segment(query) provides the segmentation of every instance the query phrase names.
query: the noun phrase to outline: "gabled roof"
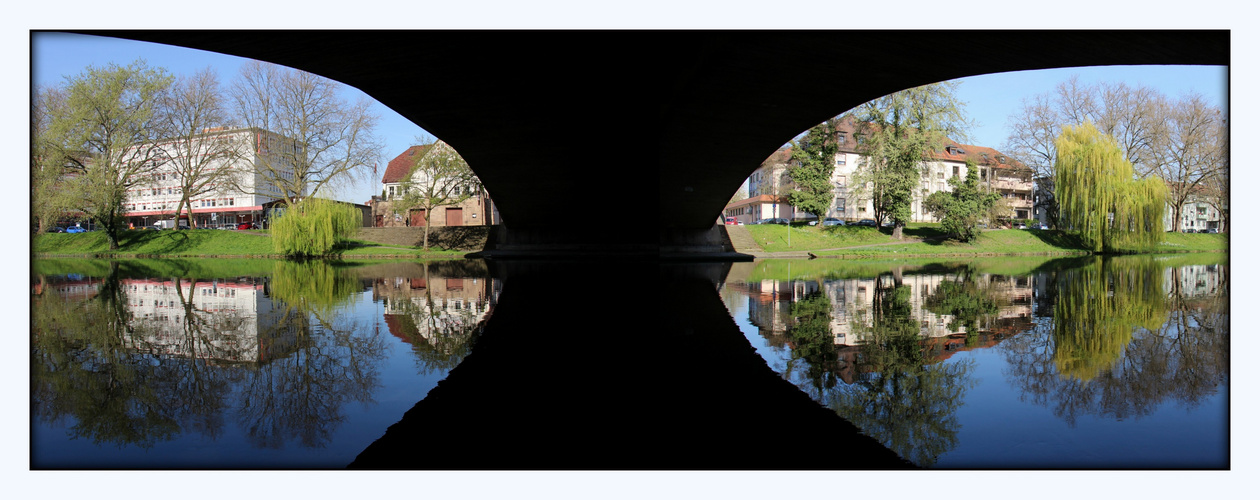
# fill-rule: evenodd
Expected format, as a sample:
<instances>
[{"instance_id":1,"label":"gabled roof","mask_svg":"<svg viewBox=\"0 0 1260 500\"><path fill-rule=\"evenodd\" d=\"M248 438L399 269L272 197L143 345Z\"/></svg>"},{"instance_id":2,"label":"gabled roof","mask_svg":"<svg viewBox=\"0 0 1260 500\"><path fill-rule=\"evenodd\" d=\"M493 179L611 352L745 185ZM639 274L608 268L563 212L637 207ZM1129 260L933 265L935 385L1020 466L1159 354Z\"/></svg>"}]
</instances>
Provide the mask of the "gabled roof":
<instances>
[{"instance_id":1,"label":"gabled roof","mask_svg":"<svg viewBox=\"0 0 1260 500\"><path fill-rule=\"evenodd\" d=\"M946 139L945 144L945 151L937 151L930 154L934 159L964 162L968 159L973 160L976 164L1001 169L1008 169L1026 168L1023 164L1011 157L992 148L980 146L962 144ZM951 151L951 147L960 150L956 153Z\"/></svg>"},{"instance_id":2,"label":"gabled roof","mask_svg":"<svg viewBox=\"0 0 1260 500\"><path fill-rule=\"evenodd\" d=\"M432 145L422 145L418 146L412 146L396 157L389 162L382 179L382 184L398 183L402 181L414 166L416 158L426 149Z\"/></svg>"},{"instance_id":3,"label":"gabled roof","mask_svg":"<svg viewBox=\"0 0 1260 500\"><path fill-rule=\"evenodd\" d=\"M1015 159L992 148L958 143L946 137L943 142L947 150L929 152L927 156L932 159L938 160L964 162L968 159L975 161L978 165L988 166L994 168L1027 168ZM858 150L858 142L855 138L857 134L857 124L853 117L846 116L837 121L837 133L845 139L839 145L839 152L861 154ZM776 151L762 163L763 167L767 165L786 164L790 161L791 147L784 147ZM962 151L956 154L949 151L949 145ZM1005 162L1000 162L998 158L1003 158Z\"/></svg>"}]
</instances>

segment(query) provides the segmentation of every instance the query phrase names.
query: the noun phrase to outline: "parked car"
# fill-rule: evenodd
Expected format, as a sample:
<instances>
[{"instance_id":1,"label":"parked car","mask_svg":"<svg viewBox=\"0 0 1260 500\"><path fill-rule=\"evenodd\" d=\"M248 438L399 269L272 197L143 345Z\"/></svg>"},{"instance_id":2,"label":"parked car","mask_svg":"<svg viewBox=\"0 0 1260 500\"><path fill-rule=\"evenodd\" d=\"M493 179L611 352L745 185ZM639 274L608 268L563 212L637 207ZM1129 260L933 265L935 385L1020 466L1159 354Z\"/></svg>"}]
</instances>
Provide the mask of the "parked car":
<instances>
[{"instance_id":1,"label":"parked car","mask_svg":"<svg viewBox=\"0 0 1260 500\"><path fill-rule=\"evenodd\" d=\"M758 224L775 224L788 225L788 219L784 218L766 218L760 220L755 223Z\"/></svg>"},{"instance_id":2,"label":"parked car","mask_svg":"<svg viewBox=\"0 0 1260 500\"><path fill-rule=\"evenodd\" d=\"M74 226L76 227L71 227L66 229L65 232L68 233L83 233L88 231L84 228L80 226Z\"/></svg>"},{"instance_id":3,"label":"parked car","mask_svg":"<svg viewBox=\"0 0 1260 500\"><path fill-rule=\"evenodd\" d=\"M241 223L236 226L236 230L244 230L257 229L257 226L253 223Z\"/></svg>"},{"instance_id":4,"label":"parked car","mask_svg":"<svg viewBox=\"0 0 1260 500\"><path fill-rule=\"evenodd\" d=\"M63 233L67 230L66 229L59 226L55 226L47 230L48 233Z\"/></svg>"},{"instance_id":5,"label":"parked car","mask_svg":"<svg viewBox=\"0 0 1260 500\"><path fill-rule=\"evenodd\" d=\"M854 224L860 226L877 227L879 225L875 220L871 219L862 219Z\"/></svg>"},{"instance_id":6,"label":"parked car","mask_svg":"<svg viewBox=\"0 0 1260 500\"><path fill-rule=\"evenodd\" d=\"M824 227L829 226L841 226L845 225L844 221L836 218L829 218L824 219L822 224Z\"/></svg>"},{"instance_id":7,"label":"parked car","mask_svg":"<svg viewBox=\"0 0 1260 500\"><path fill-rule=\"evenodd\" d=\"M1219 234L1219 230L1216 228L1211 228L1204 231L1207 233L1212 234Z\"/></svg>"},{"instance_id":8,"label":"parked car","mask_svg":"<svg viewBox=\"0 0 1260 500\"><path fill-rule=\"evenodd\" d=\"M1028 227L1024 224L1019 224L1018 227L1018 229L1028 229Z\"/></svg>"}]
</instances>

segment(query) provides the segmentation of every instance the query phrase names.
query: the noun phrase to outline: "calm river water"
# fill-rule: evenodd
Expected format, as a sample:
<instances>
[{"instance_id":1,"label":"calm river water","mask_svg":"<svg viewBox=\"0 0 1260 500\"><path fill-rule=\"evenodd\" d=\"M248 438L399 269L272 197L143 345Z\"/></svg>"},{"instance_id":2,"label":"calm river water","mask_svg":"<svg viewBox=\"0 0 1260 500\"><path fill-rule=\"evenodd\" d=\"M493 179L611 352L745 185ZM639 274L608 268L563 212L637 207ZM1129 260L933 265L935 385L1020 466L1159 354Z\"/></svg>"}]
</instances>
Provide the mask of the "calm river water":
<instances>
[{"instance_id":1,"label":"calm river water","mask_svg":"<svg viewBox=\"0 0 1260 500\"><path fill-rule=\"evenodd\" d=\"M722 265L725 277L713 299L723 301L743 334L773 371L921 468L1228 468L1228 268L1223 255L1100 259L992 259L962 262L763 261ZM506 286L480 261L340 265L252 260L74 261L34 261L31 282L31 467L35 469L168 469L343 468L395 423L471 352ZM563 285L592 292L617 283L590 276L558 276ZM652 315L651 296L641 304L617 304L618 314ZM554 316L563 321L563 299Z\"/></svg>"},{"instance_id":2,"label":"calm river water","mask_svg":"<svg viewBox=\"0 0 1260 500\"><path fill-rule=\"evenodd\" d=\"M771 261L735 265L721 294L741 330L771 367L810 395L920 467L939 468L1091 469L1098 468L1228 468L1229 317L1228 310L1228 267L1221 255L1040 260L994 259L909 265Z\"/></svg>"}]
</instances>

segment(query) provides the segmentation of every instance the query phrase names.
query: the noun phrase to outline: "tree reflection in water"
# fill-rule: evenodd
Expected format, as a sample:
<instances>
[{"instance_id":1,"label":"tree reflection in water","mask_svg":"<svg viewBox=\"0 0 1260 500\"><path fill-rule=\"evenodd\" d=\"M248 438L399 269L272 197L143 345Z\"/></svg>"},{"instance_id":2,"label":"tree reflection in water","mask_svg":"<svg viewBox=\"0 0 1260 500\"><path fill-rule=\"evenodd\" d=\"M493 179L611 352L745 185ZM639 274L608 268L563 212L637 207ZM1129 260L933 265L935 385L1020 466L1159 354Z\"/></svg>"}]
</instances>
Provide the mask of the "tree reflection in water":
<instances>
[{"instance_id":1,"label":"tree reflection in water","mask_svg":"<svg viewBox=\"0 0 1260 500\"><path fill-rule=\"evenodd\" d=\"M492 280L486 278L488 271L482 262L455 261L426 263L407 273L414 276L408 279L397 279L392 283L380 278L376 281L374 289L387 308L386 319L392 333L411 345L420 375L452 370L470 353L491 311L494 293L491 289Z\"/></svg>"},{"instance_id":2,"label":"tree reflection in water","mask_svg":"<svg viewBox=\"0 0 1260 500\"><path fill-rule=\"evenodd\" d=\"M947 363L933 362L912 312L910 288L901 284L899 276L888 274L876 279L869 325L862 318L854 322L854 329L865 333L853 370L860 374L854 384L838 383L847 361L839 359L830 326L831 302L825 293L814 291L792 305L793 322L786 333L793 350L787 373L793 373L793 364L798 360L806 362L805 375L812 387L802 387L815 398L917 466L930 467L939 456L956 446L959 426L956 414L966 390L974 385L969 376L974 366L968 359Z\"/></svg>"},{"instance_id":3,"label":"tree reflection in water","mask_svg":"<svg viewBox=\"0 0 1260 500\"><path fill-rule=\"evenodd\" d=\"M91 285L98 291L95 296L86 300L63 297L43 286L32 300L32 412L38 419L61 422L70 417L74 422L68 431L73 438L85 438L97 443L128 444L146 448L177 433L184 416L183 407L169 405L165 394L159 392L161 374L153 368L158 360L128 354L124 348L124 336L136 334L129 326L132 314L126 306L126 294L114 272L108 277Z\"/></svg>"},{"instance_id":4,"label":"tree reflection in water","mask_svg":"<svg viewBox=\"0 0 1260 500\"><path fill-rule=\"evenodd\" d=\"M1216 393L1228 377L1228 289L1224 285L1203 296L1191 298L1179 288L1179 276L1189 268L1180 266L1168 267L1148 258L1099 258L1085 267L1056 274L1050 286L1059 290L1053 323L1041 323L1036 329L1003 344L1009 366L1005 374L1021 390L1022 398L1053 409L1054 414L1074 426L1077 418L1088 415L1118 419L1138 418L1149 415L1169 398L1192 408ZM1224 274L1224 266L1213 266L1211 272Z\"/></svg>"},{"instance_id":5,"label":"tree reflection in water","mask_svg":"<svg viewBox=\"0 0 1260 500\"><path fill-rule=\"evenodd\" d=\"M118 263L114 263L108 276L98 281L96 295L87 299L50 292L42 286L32 300L32 412L43 421L74 420L69 434L102 443L148 447L182 434L197 433L213 438L221 436L226 418L234 417L255 447L279 447L291 439L307 447L322 447L344 417L342 409L348 402L372 403L372 392L378 385L376 366L384 355L384 339L337 315L337 308L359 291L357 278L326 263L280 262L270 277L271 301L260 295L256 312L225 311L193 292L208 285L195 279L176 278L143 286L164 287L173 305L161 315L137 314L149 296L128 293L132 286L120 278Z\"/></svg>"}]
</instances>

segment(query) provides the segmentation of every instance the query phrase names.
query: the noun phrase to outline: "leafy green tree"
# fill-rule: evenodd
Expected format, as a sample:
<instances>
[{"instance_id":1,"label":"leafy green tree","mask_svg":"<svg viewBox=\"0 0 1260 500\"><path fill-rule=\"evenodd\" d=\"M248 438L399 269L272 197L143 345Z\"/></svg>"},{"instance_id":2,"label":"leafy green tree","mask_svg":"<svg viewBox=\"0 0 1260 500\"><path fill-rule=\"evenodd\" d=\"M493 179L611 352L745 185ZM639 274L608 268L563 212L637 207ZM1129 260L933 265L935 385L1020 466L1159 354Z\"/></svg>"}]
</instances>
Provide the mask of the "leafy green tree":
<instances>
[{"instance_id":1,"label":"leafy green tree","mask_svg":"<svg viewBox=\"0 0 1260 500\"><path fill-rule=\"evenodd\" d=\"M964 114L964 105L956 95L958 82L941 82L901 91L867 102L852 112L857 124L858 152L863 155L855 180L872 200L877 221L890 220L893 224L893 236L900 239L905 225L910 220L913 197L922 180L922 165L929 153L942 147L946 134L960 140L965 138L964 129L968 124Z\"/></svg>"},{"instance_id":2,"label":"leafy green tree","mask_svg":"<svg viewBox=\"0 0 1260 500\"><path fill-rule=\"evenodd\" d=\"M91 67L66 82L64 100L48 101L48 123L40 150L52 164L68 166L64 185L76 201L75 208L91 219L107 234L110 250L118 249L119 234L126 227L124 202L129 189L149 182L152 173L165 158L156 140L165 136L167 132L159 126L160 101L173 79L165 70L148 68L142 60L125 67L112 64L103 68Z\"/></svg>"},{"instance_id":3,"label":"leafy green tree","mask_svg":"<svg viewBox=\"0 0 1260 500\"><path fill-rule=\"evenodd\" d=\"M939 191L931 194L925 201L925 207L941 220L941 227L951 238L970 243L979 236L980 232L977 226L980 221L987 218L990 210L1000 198L999 194L983 192L979 186L976 164L972 160L967 160L967 178L960 183L954 176L948 180L953 192Z\"/></svg>"},{"instance_id":4,"label":"leafy green tree","mask_svg":"<svg viewBox=\"0 0 1260 500\"><path fill-rule=\"evenodd\" d=\"M1076 232L1085 246L1095 251L1113 252L1155 247L1164 238L1163 219L1168 189L1158 177L1136 179L1132 164L1126 159L1114 139L1102 133L1090 123L1075 127L1065 127L1056 142L1055 178L1056 194L1060 208L1060 220L1066 229Z\"/></svg>"},{"instance_id":5,"label":"leafy green tree","mask_svg":"<svg viewBox=\"0 0 1260 500\"><path fill-rule=\"evenodd\" d=\"M31 208L32 222L40 233L44 233L72 210L75 202L66 185L66 175L68 171L65 158L57 154L50 137L50 111L64 105L65 94L64 89L54 87L41 89L32 101L31 116Z\"/></svg>"},{"instance_id":6,"label":"leafy green tree","mask_svg":"<svg viewBox=\"0 0 1260 500\"><path fill-rule=\"evenodd\" d=\"M271 231L275 250L287 256L303 258L329 255L341 243L349 239L362 224L362 215L357 209L348 204L320 198L309 198L288 207L281 216L273 221Z\"/></svg>"},{"instance_id":7,"label":"leafy green tree","mask_svg":"<svg viewBox=\"0 0 1260 500\"><path fill-rule=\"evenodd\" d=\"M466 162L453 148L440 140L429 145L417 156L411 170L401 183L402 195L393 202L392 209L396 214L404 214L413 209L421 209L424 215L423 249L427 251L432 212L438 207L459 204L482 190L480 182Z\"/></svg>"},{"instance_id":8,"label":"leafy green tree","mask_svg":"<svg viewBox=\"0 0 1260 500\"><path fill-rule=\"evenodd\" d=\"M835 169L835 158L839 149L836 137L838 128L839 119L833 118L812 128L807 134L794 142L791 155L794 164L790 170L790 175L796 187L788 195L789 202L799 210L812 214L821 220L830 208L833 198L832 176Z\"/></svg>"}]
</instances>

